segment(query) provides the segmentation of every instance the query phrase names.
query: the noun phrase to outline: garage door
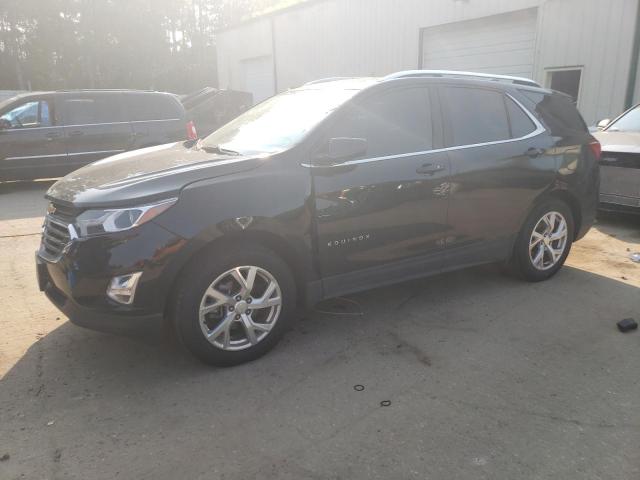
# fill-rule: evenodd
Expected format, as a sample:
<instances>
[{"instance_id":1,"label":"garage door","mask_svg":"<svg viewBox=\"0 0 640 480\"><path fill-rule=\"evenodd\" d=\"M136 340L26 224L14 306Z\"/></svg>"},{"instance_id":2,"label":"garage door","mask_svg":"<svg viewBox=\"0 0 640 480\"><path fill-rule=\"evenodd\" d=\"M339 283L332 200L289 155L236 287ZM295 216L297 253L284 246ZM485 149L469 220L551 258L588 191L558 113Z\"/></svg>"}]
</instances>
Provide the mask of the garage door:
<instances>
[{"instance_id":1,"label":"garage door","mask_svg":"<svg viewBox=\"0 0 640 480\"><path fill-rule=\"evenodd\" d=\"M423 30L423 47L422 68L470 71L521 76L532 78L535 46L537 8L497 15L484 18L427 28Z\"/></svg>"},{"instance_id":2,"label":"garage door","mask_svg":"<svg viewBox=\"0 0 640 480\"><path fill-rule=\"evenodd\" d=\"M242 62L244 75L244 86L245 90L252 93L254 104L258 103L275 94L275 88L273 62L273 57L269 56L263 56L245 60Z\"/></svg>"}]
</instances>

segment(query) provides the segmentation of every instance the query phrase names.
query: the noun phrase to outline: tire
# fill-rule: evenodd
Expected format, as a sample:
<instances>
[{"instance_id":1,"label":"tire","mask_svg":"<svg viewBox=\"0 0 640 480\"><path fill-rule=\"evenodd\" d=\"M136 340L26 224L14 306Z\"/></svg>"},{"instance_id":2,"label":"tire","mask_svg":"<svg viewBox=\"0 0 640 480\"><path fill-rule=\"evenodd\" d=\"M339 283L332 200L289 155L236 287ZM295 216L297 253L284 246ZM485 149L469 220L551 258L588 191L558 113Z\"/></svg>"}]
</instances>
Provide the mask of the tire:
<instances>
[{"instance_id":1,"label":"tire","mask_svg":"<svg viewBox=\"0 0 640 480\"><path fill-rule=\"evenodd\" d=\"M177 288L173 319L176 332L182 344L197 358L207 364L218 366L232 366L257 359L272 349L278 342L292 323L296 305L296 287L292 273L284 261L273 252L258 245L250 244L240 244L225 250L223 255L218 251L210 251L197 258L180 277ZM247 293L252 268L254 278L252 291ZM238 278L238 273L245 283L243 287ZM260 303L261 297L270 297ZM253 337L248 333L253 330Z\"/></svg>"},{"instance_id":2,"label":"tire","mask_svg":"<svg viewBox=\"0 0 640 480\"><path fill-rule=\"evenodd\" d=\"M562 267L570 251L574 237L574 221L572 213L567 204L558 199L551 199L543 202L532 211L517 238L513 254L512 265L517 274L527 281L534 282L544 281L554 276ZM552 240L559 237L562 229L562 219L566 227L564 239ZM554 231L551 232L549 225L545 218L554 222ZM542 260L539 256L542 249ZM534 229L537 233L534 239Z\"/></svg>"}]
</instances>

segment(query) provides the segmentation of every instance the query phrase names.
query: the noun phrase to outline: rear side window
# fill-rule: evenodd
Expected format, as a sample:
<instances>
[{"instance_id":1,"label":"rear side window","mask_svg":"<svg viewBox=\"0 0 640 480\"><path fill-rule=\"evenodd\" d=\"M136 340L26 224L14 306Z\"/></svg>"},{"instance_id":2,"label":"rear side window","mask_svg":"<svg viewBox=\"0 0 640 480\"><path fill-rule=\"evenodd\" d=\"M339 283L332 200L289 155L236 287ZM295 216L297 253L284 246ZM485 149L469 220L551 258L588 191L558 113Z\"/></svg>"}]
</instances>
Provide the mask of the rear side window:
<instances>
[{"instance_id":1,"label":"rear side window","mask_svg":"<svg viewBox=\"0 0 640 480\"><path fill-rule=\"evenodd\" d=\"M119 122L123 121L123 116L121 98L120 94L101 94L93 96L67 97L63 99L64 124L69 125L81 125L111 123Z\"/></svg>"},{"instance_id":2,"label":"rear side window","mask_svg":"<svg viewBox=\"0 0 640 480\"><path fill-rule=\"evenodd\" d=\"M424 151L433 149L432 118L428 90L424 88L408 88L388 92L365 99L352 107L348 113L334 124L330 130L329 137L346 137L365 138L367 142L367 157L372 158Z\"/></svg>"},{"instance_id":3,"label":"rear side window","mask_svg":"<svg viewBox=\"0 0 640 480\"><path fill-rule=\"evenodd\" d=\"M176 101L168 95L161 94L145 93L139 94L128 94L126 102L131 121L143 121L162 120L181 119L181 114L180 107Z\"/></svg>"},{"instance_id":4,"label":"rear side window","mask_svg":"<svg viewBox=\"0 0 640 480\"><path fill-rule=\"evenodd\" d=\"M521 138L535 131L536 126L526 113L509 97L505 97L511 128L511 133L513 138Z\"/></svg>"},{"instance_id":5,"label":"rear side window","mask_svg":"<svg viewBox=\"0 0 640 480\"><path fill-rule=\"evenodd\" d=\"M503 94L497 91L463 87L444 87L444 103L449 112L450 126L449 138L452 146L470 145L511 139L511 134Z\"/></svg>"},{"instance_id":6,"label":"rear side window","mask_svg":"<svg viewBox=\"0 0 640 480\"><path fill-rule=\"evenodd\" d=\"M550 130L553 135L561 136L569 132L576 132L583 133L588 131L587 127L585 123L577 109L573 104L570 98L558 93L545 93L523 90L520 92L532 102L535 110Z\"/></svg>"}]
</instances>

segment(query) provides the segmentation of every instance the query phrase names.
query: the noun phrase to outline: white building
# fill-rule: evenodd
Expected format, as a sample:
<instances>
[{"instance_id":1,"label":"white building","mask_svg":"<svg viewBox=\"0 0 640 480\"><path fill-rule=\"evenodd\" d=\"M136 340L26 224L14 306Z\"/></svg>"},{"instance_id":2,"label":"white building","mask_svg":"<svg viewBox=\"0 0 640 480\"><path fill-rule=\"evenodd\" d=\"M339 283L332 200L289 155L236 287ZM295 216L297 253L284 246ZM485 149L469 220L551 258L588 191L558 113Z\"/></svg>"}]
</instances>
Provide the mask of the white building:
<instances>
[{"instance_id":1,"label":"white building","mask_svg":"<svg viewBox=\"0 0 640 480\"><path fill-rule=\"evenodd\" d=\"M477 71L530 77L547 86L572 93L577 97L578 105L588 123L619 113L632 102L640 102L640 74L638 70L640 34L640 0L309 0L291 7L252 19L218 32L218 65L220 86L252 92L256 101L314 79L336 76L381 76L395 71L421 68Z\"/></svg>"}]
</instances>

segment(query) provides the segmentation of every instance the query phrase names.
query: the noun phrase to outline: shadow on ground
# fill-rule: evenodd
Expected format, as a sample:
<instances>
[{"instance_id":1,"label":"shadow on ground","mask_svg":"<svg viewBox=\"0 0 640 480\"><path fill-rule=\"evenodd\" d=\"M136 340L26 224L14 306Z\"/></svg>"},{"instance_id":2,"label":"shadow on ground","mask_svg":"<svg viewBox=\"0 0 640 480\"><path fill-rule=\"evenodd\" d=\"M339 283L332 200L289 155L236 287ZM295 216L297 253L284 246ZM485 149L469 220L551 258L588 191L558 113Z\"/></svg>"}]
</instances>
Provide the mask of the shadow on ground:
<instances>
[{"instance_id":1,"label":"shadow on ground","mask_svg":"<svg viewBox=\"0 0 640 480\"><path fill-rule=\"evenodd\" d=\"M91 332L65 323L35 343L0 382L1 449L11 457L0 465L1 478L180 478L548 478L639 478L640 415L635 407L640 394L637 366L640 359L640 336L618 334L614 322L640 312L638 288L573 268L565 268L554 280L538 284L526 284L500 274L496 267L482 267L352 295L362 312L352 306L340 315L314 313L297 324L275 351L256 362L229 369L215 369L198 364L172 343L153 344ZM353 389L356 383L366 387L361 393ZM392 402L388 408L379 406L384 399Z\"/></svg>"}]
</instances>

